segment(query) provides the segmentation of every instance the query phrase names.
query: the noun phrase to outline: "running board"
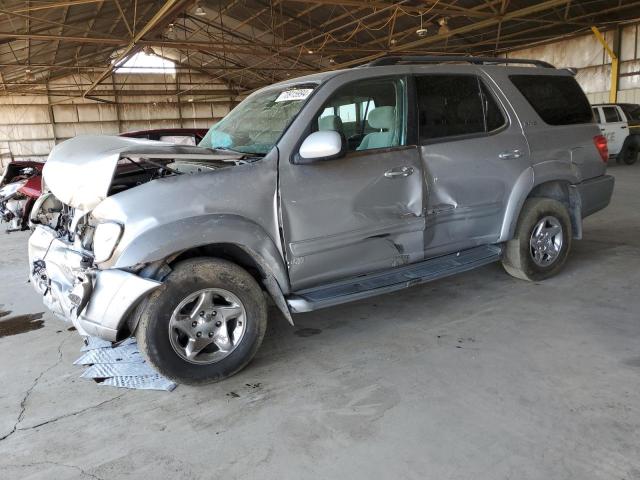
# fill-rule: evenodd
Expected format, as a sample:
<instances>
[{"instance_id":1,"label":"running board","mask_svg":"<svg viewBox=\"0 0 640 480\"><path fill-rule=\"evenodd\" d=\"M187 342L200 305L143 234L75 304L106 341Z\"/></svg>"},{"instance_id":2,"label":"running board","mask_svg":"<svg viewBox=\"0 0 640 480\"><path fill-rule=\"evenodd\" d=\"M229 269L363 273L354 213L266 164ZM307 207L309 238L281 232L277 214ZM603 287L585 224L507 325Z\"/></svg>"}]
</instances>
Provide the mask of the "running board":
<instances>
[{"instance_id":1,"label":"running board","mask_svg":"<svg viewBox=\"0 0 640 480\"><path fill-rule=\"evenodd\" d=\"M382 272L375 273L296 292L286 300L292 312L301 313L341 304L399 290L411 286L439 279L476 268L500 260L502 250L499 245L488 245L470 249Z\"/></svg>"}]
</instances>

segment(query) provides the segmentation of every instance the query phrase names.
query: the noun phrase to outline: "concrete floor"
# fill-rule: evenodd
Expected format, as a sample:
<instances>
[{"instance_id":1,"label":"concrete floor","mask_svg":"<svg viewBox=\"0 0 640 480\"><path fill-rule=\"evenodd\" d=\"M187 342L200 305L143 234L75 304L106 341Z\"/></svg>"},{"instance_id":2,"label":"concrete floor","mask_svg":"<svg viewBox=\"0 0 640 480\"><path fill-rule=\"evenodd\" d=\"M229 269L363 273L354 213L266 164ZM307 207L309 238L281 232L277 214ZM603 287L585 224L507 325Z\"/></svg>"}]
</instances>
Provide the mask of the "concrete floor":
<instances>
[{"instance_id":1,"label":"concrete floor","mask_svg":"<svg viewBox=\"0 0 640 480\"><path fill-rule=\"evenodd\" d=\"M61 322L44 313L42 328L0 339L0 438L0 477L15 479L225 478L332 479L408 478L413 479L640 479L640 165L610 167L618 182L611 207L586 220L585 239L577 243L562 275L536 285L508 277L498 265L387 296L295 317L298 326L292 330L277 313L258 357L244 372L222 383L198 388L180 386L174 393L117 390L78 378L83 369L71 364L79 355L81 339ZM9 318L45 311L26 281L26 234L0 236L0 310L13 311Z\"/></svg>"}]
</instances>

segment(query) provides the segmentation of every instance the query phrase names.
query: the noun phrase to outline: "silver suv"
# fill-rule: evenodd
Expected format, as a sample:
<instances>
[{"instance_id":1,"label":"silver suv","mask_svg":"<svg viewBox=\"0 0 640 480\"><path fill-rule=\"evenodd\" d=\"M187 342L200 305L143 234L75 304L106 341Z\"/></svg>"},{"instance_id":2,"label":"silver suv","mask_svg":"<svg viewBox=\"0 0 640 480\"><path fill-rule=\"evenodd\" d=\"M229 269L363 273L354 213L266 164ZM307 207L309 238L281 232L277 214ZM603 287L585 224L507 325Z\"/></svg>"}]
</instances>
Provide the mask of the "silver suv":
<instances>
[{"instance_id":1,"label":"silver suv","mask_svg":"<svg viewBox=\"0 0 640 480\"><path fill-rule=\"evenodd\" d=\"M199 146L184 146L118 137L94 136L77 137L54 147L43 171L50 193L41 196L30 217L35 229L29 243L31 282L53 313L72 321L80 333L117 341L135 334L143 354L161 373L177 381L192 384L223 379L241 370L254 357L266 331L268 297L292 324L291 312L306 312L397 290L500 261L511 276L536 281L557 274L565 262L573 240L582 237L582 219L608 205L615 180L606 174L607 148L586 98L570 72L536 61L464 57L387 57L362 67L313 75L273 85L253 93L207 133Z\"/></svg>"}]
</instances>

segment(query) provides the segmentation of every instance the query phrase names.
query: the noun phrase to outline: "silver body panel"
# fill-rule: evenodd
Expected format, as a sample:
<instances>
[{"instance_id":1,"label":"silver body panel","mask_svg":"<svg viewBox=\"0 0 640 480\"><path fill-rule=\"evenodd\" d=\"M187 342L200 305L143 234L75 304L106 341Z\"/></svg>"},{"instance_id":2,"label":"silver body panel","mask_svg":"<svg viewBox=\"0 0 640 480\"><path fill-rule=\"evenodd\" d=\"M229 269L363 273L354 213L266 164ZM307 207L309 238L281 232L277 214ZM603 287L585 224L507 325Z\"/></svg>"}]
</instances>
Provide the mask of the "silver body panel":
<instances>
[{"instance_id":1,"label":"silver body panel","mask_svg":"<svg viewBox=\"0 0 640 480\"><path fill-rule=\"evenodd\" d=\"M532 68L466 65L396 65L329 72L275 85L318 84L276 145L263 159L199 173L164 177L107 197L116 164L124 156L224 160L238 157L214 155L211 150L126 139L74 139L56 147L44 172L45 180L59 199L96 221L113 221L124 225L123 233L110 259L86 269L82 251L38 228L31 239L30 257L32 268L39 258L45 261L49 282L57 287L44 295L51 309L67 319L75 316L68 294L80 288L69 272L79 272L91 280L87 303L74 322L90 333L112 340L135 304L160 283L139 276L144 266L173 259L186 250L214 245L234 245L253 258L264 278L263 285L287 316L288 307L301 312L313 307L298 294L336 283L348 284L357 276L408 268L434 258L484 246L496 245L511 239L522 204L532 191L551 182L568 189L573 199L570 204L579 229L581 217L607 205L613 185L592 141L599 132L596 123L555 128L545 124L507 77L514 72L532 73ZM409 135L407 146L350 152L341 158L302 164L294 160L320 108L337 89L356 80L378 77L406 77L427 73L460 73L477 75L496 99L508 122L491 134L418 146ZM497 250L471 255L468 266L498 259L499 246ZM558 70L536 68L535 74L569 75ZM42 278L32 274L35 287L43 294ZM454 263L454 273L468 268ZM395 282L393 288L417 282ZM336 304L331 300L323 300L322 305ZM56 248L43 248L47 241Z\"/></svg>"},{"instance_id":2,"label":"silver body panel","mask_svg":"<svg viewBox=\"0 0 640 480\"><path fill-rule=\"evenodd\" d=\"M220 155L206 149L183 145L124 137L93 135L86 135L76 137L56 145L51 152L42 171L48 187L61 202L83 211L90 211L106 198L120 158L145 156L158 159L167 158L173 159L186 158L193 160L221 160L238 158L238 155Z\"/></svg>"},{"instance_id":3,"label":"silver body panel","mask_svg":"<svg viewBox=\"0 0 640 480\"><path fill-rule=\"evenodd\" d=\"M84 260L87 255L82 249L64 241L50 228L39 225L29 239L29 255L30 265L35 266L30 272L30 280L34 287L43 297L44 304L59 317L72 322L81 335L94 335L114 342L127 316L141 298L161 284L118 269L99 271L86 266Z\"/></svg>"}]
</instances>

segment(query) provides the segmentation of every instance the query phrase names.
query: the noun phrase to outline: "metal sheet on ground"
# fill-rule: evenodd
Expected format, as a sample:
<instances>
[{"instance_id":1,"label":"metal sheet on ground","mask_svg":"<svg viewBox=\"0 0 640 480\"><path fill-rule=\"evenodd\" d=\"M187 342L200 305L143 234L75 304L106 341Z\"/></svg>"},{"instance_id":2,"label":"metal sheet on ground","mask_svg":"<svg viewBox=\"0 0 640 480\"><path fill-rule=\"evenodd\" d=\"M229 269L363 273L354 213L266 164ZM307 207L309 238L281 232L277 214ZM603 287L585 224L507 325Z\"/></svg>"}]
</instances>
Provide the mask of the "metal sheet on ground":
<instances>
[{"instance_id":1,"label":"metal sheet on ground","mask_svg":"<svg viewBox=\"0 0 640 480\"><path fill-rule=\"evenodd\" d=\"M84 354L73 363L77 365L90 366L82 373L81 378L100 380L100 384L122 388L171 391L175 389L177 384L160 375L149 365L144 360L138 349L135 339L130 338L115 346L111 343L95 337L87 337L81 350Z\"/></svg>"},{"instance_id":2,"label":"metal sheet on ground","mask_svg":"<svg viewBox=\"0 0 640 480\"><path fill-rule=\"evenodd\" d=\"M158 374L153 374L155 375L132 377L114 377L108 378L100 384L122 388L138 389L157 390L173 391L177 386L175 383Z\"/></svg>"},{"instance_id":3,"label":"metal sheet on ground","mask_svg":"<svg viewBox=\"0 0 640 480\"><path fill-rule=\"evenodd\" d=\"M117 364L96 364L89 367L81 376L81 378L94 378L125 377L146 376L158 374L147 363L119 363Z\"/></svg>"},{"instance_id":4,"label":"metal sheet on ground","mask_svg":"<svg viewBox=\"0 0 640 480\"><path fill-rule=\"evenodd\" d=\"M111 348L103 348L91 350L85 353L78 359L73 364L80 365L109 364L122 363L140 363L145 362L138 350L137 345L126 345L126 346Z\"/></svg>"}]
</instances>

